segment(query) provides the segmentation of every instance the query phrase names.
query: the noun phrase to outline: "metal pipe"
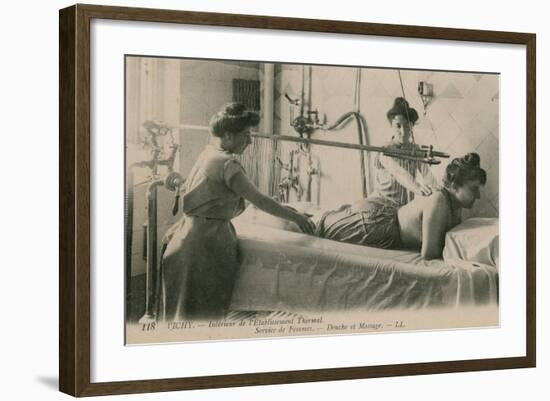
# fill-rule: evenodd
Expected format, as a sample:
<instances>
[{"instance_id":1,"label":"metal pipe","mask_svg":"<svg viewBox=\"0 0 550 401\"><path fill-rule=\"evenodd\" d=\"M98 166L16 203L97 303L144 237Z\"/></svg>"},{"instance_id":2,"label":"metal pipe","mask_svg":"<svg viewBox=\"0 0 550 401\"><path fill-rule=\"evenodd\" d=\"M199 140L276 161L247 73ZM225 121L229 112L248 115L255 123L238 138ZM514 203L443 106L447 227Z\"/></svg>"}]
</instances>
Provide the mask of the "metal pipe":
<instances>
[{"instance_id":1,"label":"metal pipe","mask_svg":"<svg viewBox=\"0 0 550 401\"><path fill-rule=\"evenodd\" d=\"M125 210L125 268L126 312L126 320L132 313L132 290L131 286L132 258L133 228L134 186L134 176L133 169L129 168L127 171L126 183Z\"/></svg>"},{"instance_id":2,"label":"metal pipe","mask_svg":"<svg viewBox=\"0 0 550 401\"><path fill-rule=\"evenodd\" d=\"M284 135L269 136L267 135L256 133L251 134L251 136L254 137L269 139L276 141L286 141L302 143L309 144L314 144L324 146L328 146L344 148L351 149L357 149L365 151L376 151L380 152L384 151L384 147L369 146L342 142L313 139L310 139L292 136Z\"/></svg>"},{"instance_id":3,"label":"metal pipe","mask_svg":"<svg viewBox=\"0 0 550 401\"><path fill-rule=\"evenodd\" d=\"M129 168L142 167L151 169L150 182L147 188L146 197L147 218L145 228L144 237L146 237L146 254L146 277L145 312L139 321L141 323L150 323L155 321L156 317L156 297L157 285L159 282L160 270L157 266L157 199L158 195L157 191L158 187L163 185L175 187L176 193L176 201L178 197L178 190L180 183L178 174L173 172L173 166L179 146L173 142L173 138L171 132L171 127L148 120L141 125L148 131L149 135L145 140L144 144L151 149L150 159L132 164ZM162 152L157 140L157 136L165 136L169 134L172 138L169 157L165 159L159 159ZM158 170L159 166L166 166L169 173L166 180L158 176Z\"/></svg>"},{"instance_id":4,"label":"metal pipe","mask_svg":"<svg viewBox=\"0 0 550 401\"><path fill-rule=\"evenodd\" d=\"M304 138L284 135L268 135L257 133L252 133L251 136L261 138L270 139L274 141L287 141L328 146L367 151L381 152L394 157L425 162L429 164L437 164L440 162L436 160L429 161L425 160L426 156L415 156L412 151L396 150L392 148L367 145L353 144L342 142L321 140ZM429 151L422 147L415 152L427 153L429 158L437 157L446 158L450 157L447 153L436 151ZM203 130L208 131L209 127L202 126L178 125L177 128L188 128L198 130ZM349 118L353 112L345 114L335 123L329 129L336 127Z\"/></svg>"},{"instance_id":5,"label":"metal pipe","mask_svg":"<svg viewBox=\"0 0 550 401\"><path fill-rule=\"evenodd\" d=\"M361 151L359 157L360 155L360 163L361 181L363 196L365 199L368 195L367 190L366 177L365 156L365 152ZM360 118L358 113L354 113L353 115L355 118L357 126L358 137L358 141L360 145L365 145L364 140L362 122Z\"/></svg>"},{"instance_id":6,"label":"metal pipe","mask_svg":"<svg viewBox=\"0 0 550 401\"><path fill-rule=\"evenodd\" d=\"M293 185L295 177L294 176L294 156L296 152L297 151L293 150L290 152L289 171L289 176L290 180L289 184L286 189L286 197L288 203L290 200L290 187Z\"/></svg>"},{"instance_id":7,"label":"metal pipe","mask_svg":"<svg viewBox=\"0 0 550 401\"><path fill-rule=\"evenodd\" d=\"M301 87L300 106L300 117L302 118L304 117L305 97L305 67L306 66L302 65L302 83Z\"/></svg>"},{"instance_id":8,"label":"metal pipe","mask_svg":"<svg viewBox=\"0 0 550 401\"><path fill-rule=\"evenodd\" d=\"M157 177L148 185L146 193L147 220L144 226L144 252L146 263L146 283L145 306L145 312L139 321L141 323L150 323L156 320L157 299L156 294L158 293L160 281L160 268L157 263L158 256L157 255L158 242L157 231L158 187L165 186L167 190L172 190L176 192L176 202L174 209L178 203L179 195L179 188L183 181L179 173L172 172L167 176L162 178Z\"/></svg>"},{"instance_id":9,"label":"metal pipe","mask_svg":"<svg viewBox=\"0 0 550 401\"><path fill-rule=\"evenodd\" d=\"M341 142L312 139L283 135L271 136L255 133L250 136L268 139L275 141L286 141L325 146L337 147L349 149L356 149L364 151L369 151L380 152L390 156L406 159L413 160L423 161L430 164L436 164L440 161L434 160L426 160L430 157L438 157L447 158L450 156L444 152L432 151L427 148L420 147L415 149L402 149L398 148L353 144Z\"/></svg>"},{"instance_id":10,"label":"metal pipe","mask_svg":"<svg viewBox=\"0 0 550 401\"><path fill-rule=\"evenodd\" d=\"M155 320L155 303L156 299L155 295L157 276L157 201L157 187L163 185L163 180L155 180L149 185L146 193L147 205L147 254L146 277L146 298L145 313L139 323L148 323Z\"/></svg>"},{"instance_id":11,"label":"metal pipe","mask_svg":"<svg viewBox=\"0 0 550 401\"><path fill-rule=\"evenodd\" d=\"M412 152L403 150L396 150L392 148L368 145L352 144L343 142L320 140L297 137L285 135L268 135L257 133L252 133L251 136L279 141L288 141L309 144L313 144L351 149L357 149L365 151L370 151L381 152L385 154L400 158L415 160L418 160L425 157L411 155ZM449 158L450 156L446 153L438 151L427 151L428 147L419 147L416 152L427 153L432 157ZM327 130L333 129L340 125L351 116L355 112L349 112L340 117L336 123L324 130ZM173 127L176 128L188 128L198 130L204 130L208 132L209 128L205 126L182 125L184 124ZM163 164L162 162L157 164ZM147 163L141 163L142 165Z\"/></svg>"},{"instance_id":12,"label":"metal pipe","mask_svg":"<svg viewBox=\"0 0 550 401\"><path fill-rule=\"evenodd\" d=\"M262 107L263 115L263 124L262 131L268 134L273 134L274 89L274 64L264 64L264 72L263 103Z\"/></svg>"},{"instance_id":13,"label":"metal pipe","mask_svg":"<svg viewBox=\"0 0 550 401\"><path fill-rule=\"evenodd\" d=\"M275 75L275 68L274 64L265 63L264 66L264 72L263 103L262 107L263 117L263 122L262 131L267 134L274 135L274 97ZM272 185L271 184L274 180L274 176L276 169L276 162L277 150L275 146L271 150L272 167L267 171L268 178L266 184L267 191L270 195L274 194Z\"/></svg>"}]
</instances>

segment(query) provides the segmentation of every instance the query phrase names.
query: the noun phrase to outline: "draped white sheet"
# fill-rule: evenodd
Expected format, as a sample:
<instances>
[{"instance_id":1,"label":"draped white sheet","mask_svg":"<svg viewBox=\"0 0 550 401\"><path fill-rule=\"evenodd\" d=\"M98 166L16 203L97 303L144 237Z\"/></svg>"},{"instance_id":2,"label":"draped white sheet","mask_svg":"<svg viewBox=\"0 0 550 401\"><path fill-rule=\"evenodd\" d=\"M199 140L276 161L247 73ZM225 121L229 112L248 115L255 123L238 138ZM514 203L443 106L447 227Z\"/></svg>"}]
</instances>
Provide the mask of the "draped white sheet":
<instances>
[{"instance_id":1,"label":"draped white sheet","mask_svg":"<svg viewBox=\"0 0 550 401\"><path fill-rule=\"evenodd\" d=\"M267 310L320 311L360 309L364 310L407 309L420 309L430 307L450 307L498 304L498 268L493 266L461 260L445 261L441 260L423 261L418 253L408 251L379 249L343 243L292 232L237 221L235 225L237 230L242 261L232 300L231 310Z\"/></svg>"},{"instance_id":2,"label":"draped white sheet","mask_svg":"<svg viewBox=\"0 0 550 401\"><path fill-rule=\"evenodd\" d=\"M446 236L445 247L443 253L443 259L448 262L455 260L460 260L475 261L493 266L498 266L499 260L499 220L496 218L470 218L448 232Z\"/></svg>"}]
</instances>

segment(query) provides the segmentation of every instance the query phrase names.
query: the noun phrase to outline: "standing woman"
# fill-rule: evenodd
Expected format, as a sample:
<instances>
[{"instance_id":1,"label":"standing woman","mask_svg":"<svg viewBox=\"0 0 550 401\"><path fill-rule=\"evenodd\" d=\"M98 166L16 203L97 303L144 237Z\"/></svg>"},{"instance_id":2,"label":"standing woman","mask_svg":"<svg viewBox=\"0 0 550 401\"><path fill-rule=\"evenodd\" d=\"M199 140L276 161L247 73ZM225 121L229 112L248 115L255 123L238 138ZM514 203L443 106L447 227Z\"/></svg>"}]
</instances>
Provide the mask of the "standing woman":
<instances>
[{"instance_id":1,"label":"standing woman","mask_svg":"<svg viewBox=\"0 0 550 401\"><path fill-rule=\"evenodd\" d=\"M239 264L236 232L230 220L243 212L246 200L268 213L294 222L306 233L311 234L316 227L308 217L283 206L260 192L248 179L243 168L235 156L241 154L251 142L250 129L259 123L259 115L246 110L243 104L231 103L213 116L210 122L210 141L193 167L186 181L186 189L183 198L183 218L170 229L165 236L161 264L160 290L157 316L159 320L176 321L191 319L214 319L223 318L228 309Z\"/></svg>"},{"instance_id":2,"label":"standing woman","mask_svg":"<svg viewBox=\"0 0 550 401\"><path fill-rule=\"evenodd\" d=\"M386 198L399 206L406 204L412 200L414 195L429 196L433 190L426 184L434 184L434 180L426 163L413 160L409 160L378 154L375 159L375 187L373 196ZM419 117L417 111L409 106L408 102L403 97L396 97L392 107L387 113L387 118L393 133L391 140L386 146L408 149L416 147L413 141L412 128Z\"/></svg>"}]
</instances>

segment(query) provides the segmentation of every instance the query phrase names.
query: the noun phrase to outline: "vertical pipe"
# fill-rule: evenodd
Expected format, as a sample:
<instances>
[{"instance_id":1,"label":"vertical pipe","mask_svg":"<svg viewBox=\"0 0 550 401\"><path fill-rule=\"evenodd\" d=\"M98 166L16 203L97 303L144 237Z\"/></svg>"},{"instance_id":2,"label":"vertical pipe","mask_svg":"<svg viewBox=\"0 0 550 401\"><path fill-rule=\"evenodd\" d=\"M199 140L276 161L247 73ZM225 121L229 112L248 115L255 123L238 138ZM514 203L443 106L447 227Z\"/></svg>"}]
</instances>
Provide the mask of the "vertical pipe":
<instances>
[{"instance_id":1,"label":"vertical pipe","mask_svg":"<svg viewBox=\"0 0 550 401\"><path fill-rule=\"evenodd\" d=\"M310 64L308 67L308 111L311 111L312 107L312 74L313 70L311 69L313 68ZM311 115L306 116L309 118L310 116Z\"/></svg>"},{"instance_id":2,"label":"vertical pipe","mask_svg":"<svg viewBox=\"0 0 550 401\"><path fill-rule=\"evenodd\" d=\"M273 101L274 97L274 64L270 64L266 63L264 66L264 75L263 108L263 125L262 130L264 134L273 135L273 125L274 103Z\"/></svg>"},{"instance_id":3,"label":"vertical pipe","mask_svg":"<svg viewBox=\"0 0 550 401\"><path fill-rule=\"evenodd\" d=\"M368 192L367 194L366 177L365 154L367 152L360 151L360 162L361 182L362 188L363 198L367 198ZM355 116L358 132L358 142L360 145L364 145L364 133L360 113L354 113L354 118Z\"/></svg>"},{"instance_id":4,"label":"vertical pipe","mask_svg":"<svg viewBox=\"0 0 550 401\"><path fill-rule=\"evenodd\" d=\"M131 283L132 265L131 267L132 259L133 224L134 191L134 175L132 169L127 167L125 206L125 274L126 308L126 322L132 313L132 292Z\"/></svg>"},{"instance_id":5,"label":"vertical pipe","mask_svg":"<svg viewBox=\"0 0 550 401\"><path fill-rule=\"evenodd\" d=\"M154 314L153 309L155 282L155 272L157 265L157 200L158 196L157 185L153 185L150 189L148 207L148 225L147 248L147 273L148 271L147 280L147 299L148 297L147 307L151 315Z\"/></svg>"},{"instance_id":6,"label":"vertical pipe","mask_svg":"<svg viewBox=\"0 0 550 401\"><path fill-rule=\"evenodd\" d=\"M155 320L155 316L154 305L155 305L156 273L157 251L157 195L158 197L157 186L161 183L158 181L152 181L148 186L146 194L147 216L147 238L146 247L147 251L146 272L146 307L144 316L140 319L140 323L147 323ZM151 136L151 144L153 148L153 157L152 155L153 164L151 168L152 177L155 177L158 171L158 167L157 163L160 151L155 136Z\"/></svg>"},{"instance_id":7,"label":"vertical pipe","mask_svg":"<svg viewBox=\"0 0 550 401\"><path fill-rule=\"evenodd\" d=\"M309 64L308 69L307 82L308 94L307 99L308 97L308 113L312 108L312 66ZM312 175L308 172L307 175L306 201L311 202ZM308 145L306 145L305 149L307 153L307 160L308 166L306 172L312 167L312 162L311 147ZM307 118L310 119L311 115L308 114Z\"/></svg>"},{"instance_id":8,"label":"vertical pipe","mask_svg":"<svg viewBox=\"0 0 550 401\"><path fill-rule=\"evenodd\" d=\"M140 323L147 323L155 320L155 312L154 308L155 304L156 274L157 250L157 190L158 182L152 182L148 187L146 196L147 202L147 239L146 246L147 252L146 275L146 299L145 312L144 316L140 319Z\"/></svg>"},{"instance_id":9,"label":"vertical pipe","mask_svg":"<svg viewBox=\"0 0 550 401\"><path fill-rule=\"evenodd\" d=\"M295 151L293 150L288 154L290 154L289 167L289 174L290 180L289 184L286 188L286 202L290 202L290 188L292 185L294 181L294 157Z\"/></svg>"},{"instance_id":10,"label":"vertical pipe","mask_svg":"<svg viewBox=\"0 0 550 401\"><path fill-rule=\"evenodd\" d=\"M305 108L304 110L305 104L305 65L302 65L302 84L301 88L300 107L300 116L301 118L304 117Z\"/></svg>"},{"instance_id":11,"label":"vertical pipe","mask_svg":"<svg viewBox=\"0 0 550 401\"><path fill-rule=\"evenodd\" d=\"M274 82L275 76L274 71L275 67L274 64L266 63L264 64L263 95L262 104L263 123L262 132L268 135L274 135ZM267 175L266 190L270 195L274 195L273 184L275 173L275 169L277 168L276 161L276 150L277 144L273 141L271 144L270 150L272 162L272 168L267 170Z\"/></svg>"}]
</instances>

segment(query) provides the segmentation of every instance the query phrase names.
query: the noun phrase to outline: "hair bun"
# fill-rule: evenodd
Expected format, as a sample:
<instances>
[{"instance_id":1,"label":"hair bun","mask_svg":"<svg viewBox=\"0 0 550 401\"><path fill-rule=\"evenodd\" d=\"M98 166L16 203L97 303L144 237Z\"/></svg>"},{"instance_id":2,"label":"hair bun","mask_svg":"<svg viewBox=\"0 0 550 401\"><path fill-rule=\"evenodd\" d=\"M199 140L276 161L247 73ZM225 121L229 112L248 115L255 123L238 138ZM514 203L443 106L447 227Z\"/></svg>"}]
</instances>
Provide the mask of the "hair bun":
<instances>
[{"instance_id":1,"label":"hair bun","mask_svg":"<svg viewBox=\"0 0 550 401\"><path fill-rule=\"evenodd\" d=\"M247 110L245 105L238 103L226 103L210 120L210 131L215 136L221 137L226 133L236 134L242 131L243 129L257 126L260 120L259 116L256 112Z\"/></svg>"},{"instance_id":2,"label":"hair bun","mask_svg":"<svg viewBox=\"0 0 550 401\"><path fill-rule=\"evenodd\" d=\"M462 157L453 159L451 163L447 166L445 176L443 180L445 186L449 186L453 184L462 185L467 180L474 179L478 179L483 186L486 182L486 171L480 167L480 158L479 154L472 152Z\"/></svg>"},{"instance_id":3,"label":"hair bun","mask_svg":"<svg viewBox=\"0 0 550 401\"><path fill-rule=\"evenodd\" d=\"M419 116L416 110L410 106L407 100L403 97L396 97L393 104L392 108L388 111L386 115L387 119L391 122L396 115L402 115L413 124L418 120Z\"/></svg>"},{"instance_id":4,"label":"hair bun","mask_svg":"<svg viewBox=\"0 0 550 401\"><path fill-rule=\"evenodd\" d=\"M410 107L408 102L405 98L401 97L397 97L394 101L394 107L408 108Z\"/></svg>"},{"instance_id":5,"label":"hair bun","mask_svg":"<svg viewBox=\"0 0 550 401\"><path fill-rule=\"evenodd\" d=\"M462 169L466 169L479 168L480 166L480 156L476 153L472 152L467 154L463 157L454 159L451 163Z\"/></svg>"},{"instance_id":6,"label":"hair bun","mask_svg":"<svg viewBox=\"0 0 550 401\"><path fill-rule=\"evenodd\" d=\"M223 113L229 116L241 116L245 113L246 109L244 104L239 103L230 103L224 106Z\"/></svg>"},{"instance_id":7,"label":"hair bun","mask_svg":"<svg viewBox=\"0 0 550 401\"><path fill-rule=\"evenodd\" d=\"M480 167L480 158L479 154L475 153L472 152L465 155L462 159L463 159L463 163L469 167Z\"/></svg>"}]
</instances>

